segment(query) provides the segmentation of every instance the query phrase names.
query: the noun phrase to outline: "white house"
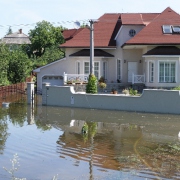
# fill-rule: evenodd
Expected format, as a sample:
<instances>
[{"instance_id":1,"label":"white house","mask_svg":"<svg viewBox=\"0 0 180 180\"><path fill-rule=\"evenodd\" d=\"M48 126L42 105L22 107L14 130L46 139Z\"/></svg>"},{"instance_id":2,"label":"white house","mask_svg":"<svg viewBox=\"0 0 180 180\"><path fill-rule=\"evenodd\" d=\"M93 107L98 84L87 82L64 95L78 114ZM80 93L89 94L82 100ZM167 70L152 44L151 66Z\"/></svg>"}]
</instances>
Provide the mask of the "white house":
<instances>
[{"instance_id":1,"label":"white house","mask_svg":"<svg viewBox=\"0 0 180 180\"><path fill-rule=\"evenodd\" d=\"M109 13L102 15L94 25L94 72L98 79L102 76L106 79L107 83L119 83L125 85L137 84L140 83L149 88L170 88L180 85L180 15L168 7L161 13ZM90 32L88 28L84 28L78 30L70 31L69 37L65 43L59 46L61 48L65 48L66 56L65 58L34 70L37 74L37 86L39 90L41 90L43 82L49 82L55 85L63 85L65 78L64 73L79 76L83 75L87 77L89 73L90 55Z\"/></svg>"}]
</instances>

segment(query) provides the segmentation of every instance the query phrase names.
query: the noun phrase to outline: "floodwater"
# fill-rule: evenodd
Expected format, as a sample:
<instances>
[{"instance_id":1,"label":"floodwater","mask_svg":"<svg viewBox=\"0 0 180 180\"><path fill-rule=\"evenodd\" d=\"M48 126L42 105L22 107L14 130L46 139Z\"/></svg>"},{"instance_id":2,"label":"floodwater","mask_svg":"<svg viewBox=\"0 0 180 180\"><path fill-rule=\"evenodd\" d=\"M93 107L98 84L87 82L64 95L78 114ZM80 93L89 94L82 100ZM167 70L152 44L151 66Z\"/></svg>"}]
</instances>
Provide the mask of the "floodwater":
<instances>
[{"instance_id":1,"label":"floodwater","mask_svg":"<svg viewBox=\"0 0 180 180\"><path fill-rule=\"evenodd\" d=\"M180 115L156 114L150 114L131 112L112 111L88 109L78 109L59 107L50 107L42 106L39 98L35 103L34 107L27 105L26 100L11 103L9 108L0 108L0 180L9 180L13 177L20 178L25 178L28 180L50 180L55 176L60 180L110 180L119 179L126 180L173 179L180 179L180 141L177 136L180 130ZM18 169L13 169L12 160L17 153L19 166L15 165ZM86 123L87 133L82 134L82 126ZM12 172L13 176L3 168L3 167Z\"/></svg>"}]
</instances>

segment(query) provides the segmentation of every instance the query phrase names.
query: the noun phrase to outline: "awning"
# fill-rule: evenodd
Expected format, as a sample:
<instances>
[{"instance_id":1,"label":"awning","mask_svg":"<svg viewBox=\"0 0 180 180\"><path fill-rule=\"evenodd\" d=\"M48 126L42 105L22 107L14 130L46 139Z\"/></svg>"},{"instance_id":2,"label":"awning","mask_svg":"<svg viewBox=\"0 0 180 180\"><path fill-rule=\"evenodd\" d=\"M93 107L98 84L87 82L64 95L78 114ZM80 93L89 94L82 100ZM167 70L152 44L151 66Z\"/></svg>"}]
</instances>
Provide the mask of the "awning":
<instances>
[{"instance_id":1,"label":"awning","mask_svg":"<svg viewBox=\"0 0 180 180\"><path fill-rule=\"evenodd\" d=\"M97 57L108 57L106 58L110 57L114 57L115 56L111 54L104 51L100 49L94 49L94 56ZM76 57L78 56L89 57L90 55L90 50L88 49L85 49L81 50L77 52L70 55L68 56L72 57Z\"/></svg>"}]
</instances>

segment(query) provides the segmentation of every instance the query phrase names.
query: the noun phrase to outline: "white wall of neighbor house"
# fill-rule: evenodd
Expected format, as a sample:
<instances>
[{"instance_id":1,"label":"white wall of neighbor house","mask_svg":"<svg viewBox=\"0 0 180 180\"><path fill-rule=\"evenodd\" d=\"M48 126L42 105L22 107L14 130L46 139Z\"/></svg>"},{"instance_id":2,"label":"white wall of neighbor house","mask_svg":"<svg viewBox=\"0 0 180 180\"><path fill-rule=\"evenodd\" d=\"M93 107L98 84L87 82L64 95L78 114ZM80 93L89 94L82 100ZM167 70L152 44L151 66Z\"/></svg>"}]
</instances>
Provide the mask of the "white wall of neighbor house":
<instances>
[{"instance_id":1,"label":"white wall of neighbor house","mask_svg":"<svg viewBox=\"0 0 180 180\"><path fill-rule=\"evenodd\" d=\"M161 88L169 88L179 86L180 84L179 72L180 68L180 57L170 56L172 57L164 56L155 56L157 57L150 56L152 57L148 56L150 57L145 57L146 69L146 81L145 85L148 87L152 87L152 88L156 87ZM160 82L160 63L174 63L175 65L175 82ZM164 71L164 76L170 77L168 76L173 76L174 73L172 73L169 71L172 71L173 67L172 69L168 64L168 68L169 67L167 71L170 72L170 73L165 73ZM151 76L153 76L152 80L151 77ZM153 63L153 67L152 69L152 65ZM152 72L153 70L153 74Z\"/></svg>"}]
</instances>

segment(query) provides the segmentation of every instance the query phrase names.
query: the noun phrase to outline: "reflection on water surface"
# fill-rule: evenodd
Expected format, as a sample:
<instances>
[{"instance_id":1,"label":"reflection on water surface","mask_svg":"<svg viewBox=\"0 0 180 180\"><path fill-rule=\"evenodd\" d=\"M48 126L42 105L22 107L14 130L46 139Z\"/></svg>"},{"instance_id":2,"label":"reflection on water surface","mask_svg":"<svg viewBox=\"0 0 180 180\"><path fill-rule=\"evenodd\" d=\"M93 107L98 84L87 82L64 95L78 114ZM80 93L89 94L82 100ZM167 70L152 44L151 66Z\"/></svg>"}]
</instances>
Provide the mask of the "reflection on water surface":
<instances>
[{"instance_id":1,"label":"reflection on water surface","mask_svg":"<svg viewBox=\"0 0 180 180\"><path fill-rule=\"evenodd\" d=\"M0 108L0 156L1 160L0 167L0 179L6 180L10 179L10 175L3 169L3 166L10 169L12 165L10 161L15 153L18 153L20 166L15 176L20 178L25 177L28 179L45 180L51 179L54 175L58 174L58 179L137 179L180 179L180 142L178 138L178 134L180 130L179 115L148 114L127 112L80 109L41 106L37 103L33 108L25 103L12 103L8 109ZM87 133L82 134L82 127L87 122Z\"/></svg>"}]
</instances>

